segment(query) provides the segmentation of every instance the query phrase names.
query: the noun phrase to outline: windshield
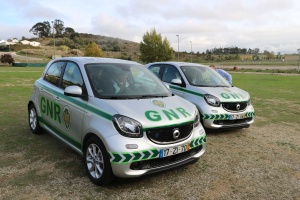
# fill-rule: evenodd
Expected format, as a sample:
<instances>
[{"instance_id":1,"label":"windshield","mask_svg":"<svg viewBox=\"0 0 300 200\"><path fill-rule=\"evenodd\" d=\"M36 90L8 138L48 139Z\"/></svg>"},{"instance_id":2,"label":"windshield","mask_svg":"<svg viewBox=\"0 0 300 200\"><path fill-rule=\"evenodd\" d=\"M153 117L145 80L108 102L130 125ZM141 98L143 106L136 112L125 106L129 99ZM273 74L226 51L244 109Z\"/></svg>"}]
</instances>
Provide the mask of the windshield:
<instances>
[{"instance_id":1,"label":"windshield","mask_svg":"<svg viewBox=\"0 0 300 200\"><path fill-rule=\"evenodd\" d=\"M91 86L95 96L99 98L119 99L138 98L143 98L166 97L173 95L160 80L150 71L142 65L134 64L108 63L100 63L98 64L86 64L85 66L89 80Z\"/></svg>"},{"instance_id":2,"label":"windshield","mask_svg":"<svg viewBox=\"0 0 300 200\"><path fill-rule=\"evenodd\" d=\"M217 72L209 67L201 66L182 66L181 68L183 72L190 84L190 85L208 87L230 87L230 84Z\"/></svg>"}]
</instances>

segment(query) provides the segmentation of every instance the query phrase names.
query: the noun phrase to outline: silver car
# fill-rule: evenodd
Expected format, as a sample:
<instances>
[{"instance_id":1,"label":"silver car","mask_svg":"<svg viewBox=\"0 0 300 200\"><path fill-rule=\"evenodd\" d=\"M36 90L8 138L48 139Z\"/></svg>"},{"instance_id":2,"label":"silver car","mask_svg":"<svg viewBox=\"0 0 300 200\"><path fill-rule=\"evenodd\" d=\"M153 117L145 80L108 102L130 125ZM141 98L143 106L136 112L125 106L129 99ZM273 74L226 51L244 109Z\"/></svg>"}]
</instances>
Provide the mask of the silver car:
<instances>
[{"instance_id":1,"label":"silver car","mask_svg":"<svg viewBox=\"0 0 300 200\"><path fill-rule=\"evenodd\" d=\"M159 62L157 63L150 63L145 66L150 70L167 85L168 85L173 93L191 102L197 107L201 115L201 121L205 128L211 129L245 127L249 127L254 121L255 112L250 100L250 96L248 92L230 85L219 73L207 66L197 64L181 62ZM138 78L144 76L141 73Z\"/></svg>"},{"instance_id":2,"label":"silver car","mask_svg":"<svg viewBox=\"0 0 300 200\"><path fill-rule=\"evenodd\" d=\"M134 62L114 59L75 57L57 59L49 63L42 75L34 84L34 88L28 104L29 122L31 131L35 134L42 133L43 129L57 137L84 157L87 174L93 183L103 185L112 181L115 176L125 178L136 177L161 171L197 161L206 150L206 134L200 122L200 115L195 105L171 93L165 85L151 72L142 65ZM137 77L142 73L145 78Z\"/></svg>"}]
</instances>

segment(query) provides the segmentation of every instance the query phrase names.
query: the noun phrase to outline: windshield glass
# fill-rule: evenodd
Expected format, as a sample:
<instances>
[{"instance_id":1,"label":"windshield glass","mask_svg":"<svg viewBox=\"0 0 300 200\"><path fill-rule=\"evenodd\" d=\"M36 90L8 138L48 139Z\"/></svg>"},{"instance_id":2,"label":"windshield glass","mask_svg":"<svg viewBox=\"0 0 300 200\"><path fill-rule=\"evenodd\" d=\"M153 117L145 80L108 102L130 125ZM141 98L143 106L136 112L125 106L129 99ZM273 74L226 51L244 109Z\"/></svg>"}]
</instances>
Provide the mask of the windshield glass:
<instances>
[{"instance_id":1,"label":"windshield glass","mask_svg":"<svg viewBox=\"0 0 300 200\"><path fill-rule=\"evenodd\" d=\"M146 98L163 97L167 97L172 95L170 91L166 87L154 74L142 65L134 64L108 63L101 63L97 64L89 64L85 65L90 84L95 96L99 98L123 99L134 98Z\"/></svg>"},{"instance_id":2,"label":"windshield glass","mask_svg":"<svg viewBox=\"0 0 300 200\"><path fill-rule=\"evenodd\" d=\"M182 66L181 68L186 77L190 84L195 86L212 87L230 87L230 85L218 72L214 70L209 67L201 66Z\"/></svg>"}]
</instances>

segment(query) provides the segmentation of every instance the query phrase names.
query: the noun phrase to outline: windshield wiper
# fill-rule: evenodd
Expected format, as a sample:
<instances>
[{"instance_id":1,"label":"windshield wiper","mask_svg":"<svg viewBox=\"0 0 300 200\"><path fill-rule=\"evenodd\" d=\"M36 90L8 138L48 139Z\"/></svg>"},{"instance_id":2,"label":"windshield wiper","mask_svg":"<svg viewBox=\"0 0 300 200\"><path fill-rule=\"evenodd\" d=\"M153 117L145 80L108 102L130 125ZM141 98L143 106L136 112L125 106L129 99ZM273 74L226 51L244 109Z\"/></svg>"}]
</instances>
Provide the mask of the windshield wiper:
<instances>
[{"instance_id":1,"label":"windshield wiper","mask_svg":"<svg viewBox=\"0 0 300 200\"><path fill-rule=\"evenodd\" d=\"M161 95L144 95L136 97L139 98L150 98L148 97L153 98L163 97L167 97L169 96Z\"/></svg>"}]
</instances>

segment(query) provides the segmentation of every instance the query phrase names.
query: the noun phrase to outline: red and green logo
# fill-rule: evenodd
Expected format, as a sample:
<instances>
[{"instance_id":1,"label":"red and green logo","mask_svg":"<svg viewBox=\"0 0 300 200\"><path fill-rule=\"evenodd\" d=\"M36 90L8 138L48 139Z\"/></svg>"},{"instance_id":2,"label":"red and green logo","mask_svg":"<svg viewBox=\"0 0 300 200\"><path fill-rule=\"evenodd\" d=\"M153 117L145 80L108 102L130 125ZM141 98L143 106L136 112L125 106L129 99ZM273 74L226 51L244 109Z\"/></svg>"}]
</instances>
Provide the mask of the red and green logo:
<instances>
[{"instance_id":1,"label":"red and green logo","mask_svg":"<svg viewBox=\"0 0 300 200\"><path fill-rule=\"evenodd\" d=\"M65 125L65 127L68 131L70 128L71 123L70 110L68 106L67 106L66 105L63 109L63 117Z\"/></svg>"}]
</instances>

